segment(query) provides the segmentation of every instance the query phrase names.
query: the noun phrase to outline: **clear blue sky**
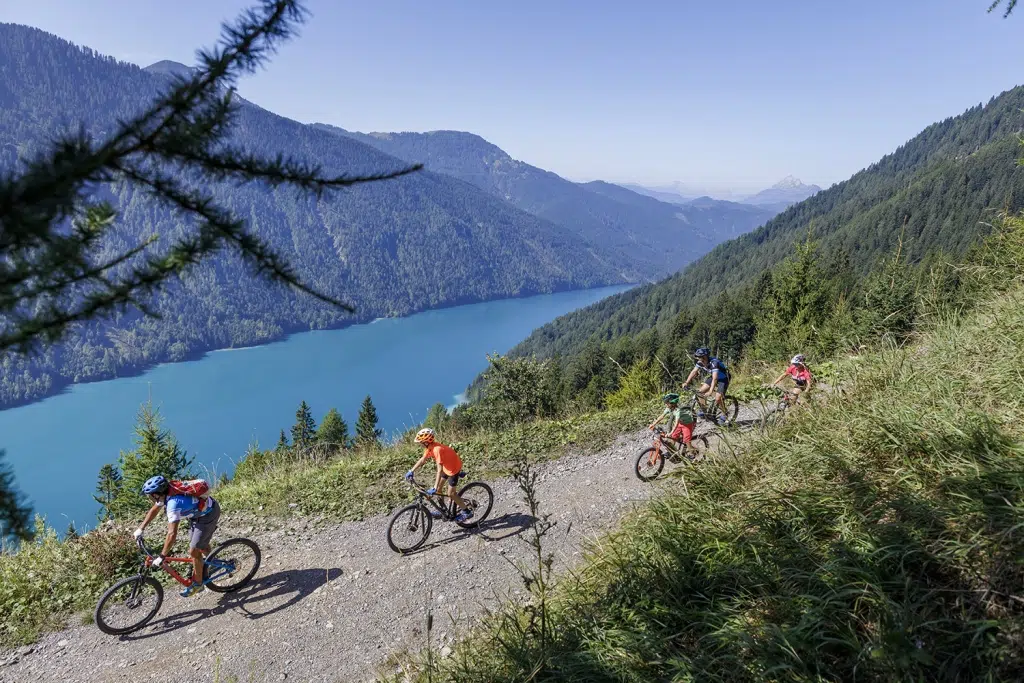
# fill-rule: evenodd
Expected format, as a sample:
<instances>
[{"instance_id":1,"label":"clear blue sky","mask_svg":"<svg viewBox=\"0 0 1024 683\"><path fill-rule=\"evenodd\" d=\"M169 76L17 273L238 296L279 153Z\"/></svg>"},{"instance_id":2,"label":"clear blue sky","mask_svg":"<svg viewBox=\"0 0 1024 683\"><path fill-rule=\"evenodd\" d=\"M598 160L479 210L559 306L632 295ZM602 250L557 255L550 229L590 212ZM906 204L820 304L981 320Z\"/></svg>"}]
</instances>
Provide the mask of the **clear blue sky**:
<instances>
[{"instance_id":1,"label":"clear blue sky","mask_svg":"<svg viewBox=\"0 0 1024 683\"><path fill-rule=\"evenodd\" d=\"M313 16L298 38L286 45L267 70L241 83L241 95L273 111L304 122L322 121L358 131L459 129L478 133L518 158L572 178L665 183L677 180L710 188L758 189L788 174L826 186L843 179L889 152L928 125L1024 82L1024 9L1007 19L986 12L989 0L728 1L486 0L308 0ZM0 20L32 25L141 66L165 58L192 64L195 48L214 42L220 22L249 4L243 0L3 0Z\"/></svg>"}]
</instances>

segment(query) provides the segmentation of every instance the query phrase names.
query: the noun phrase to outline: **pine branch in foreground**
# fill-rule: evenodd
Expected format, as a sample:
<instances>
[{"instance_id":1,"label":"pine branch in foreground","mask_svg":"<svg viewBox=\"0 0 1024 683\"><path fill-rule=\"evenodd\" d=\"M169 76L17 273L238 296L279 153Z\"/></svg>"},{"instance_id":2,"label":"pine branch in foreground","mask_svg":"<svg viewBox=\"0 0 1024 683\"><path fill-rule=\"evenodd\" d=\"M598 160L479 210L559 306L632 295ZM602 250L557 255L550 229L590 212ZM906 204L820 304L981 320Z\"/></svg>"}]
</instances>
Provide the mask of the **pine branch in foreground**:
<instances>
[{"instance_id":1,"label":"pine branch in foreground","mask_svg":"<svg viewBox=\"0 0 1024 683\"><path fill-rule=\"evenodd\" d=\"M188 268L227 248L237 253L256 275L296 289L352 313L353 306L303 283L285 258L248 229L246 222L201 188L203 184L260 182L272 187L286 186L315 195L363 183L395 178L420 170L420 164L378 174L326 176L319 167L280 154L267 160L230 144L227 139L238 112L234 97L236 79L263 66L282 42L292 37L308 15L300 0L265 0L230 24L224 24L218 46L198 53L199 68L188 78L177 77L169 90L137 117L120 123L116 131L103 141L94 140L83 130L54 142L51 149L25 165L21 173L0 177L0 351L27 352L62 339L74 324L135 308L147 315L159 317L147 307L148 298L171 279L183 276ZM142 189L153 202L173 211L194 229L186 236L164 244L153 236L114 255L100 253L100 246L116 225L114 208L90 199L100 185L122 180Z\"/></svg>"}]
</instances>

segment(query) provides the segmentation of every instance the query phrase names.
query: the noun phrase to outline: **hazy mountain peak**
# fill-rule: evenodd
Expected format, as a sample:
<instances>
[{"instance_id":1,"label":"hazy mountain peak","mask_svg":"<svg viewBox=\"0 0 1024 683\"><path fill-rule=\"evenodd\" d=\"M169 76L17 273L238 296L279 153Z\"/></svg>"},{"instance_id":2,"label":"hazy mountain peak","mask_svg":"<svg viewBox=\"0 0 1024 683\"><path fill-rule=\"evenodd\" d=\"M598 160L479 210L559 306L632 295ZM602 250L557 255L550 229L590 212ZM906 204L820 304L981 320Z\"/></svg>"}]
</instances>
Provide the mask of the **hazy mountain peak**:
<instances>
[{"instance_id":1,"label":"hazy mountain peak","mask_svg":"<svg viewBox=\"0 0 1024 683\"><path fill-rule=\"evenodd\" d=\"M773 186L772 189L797 189L805 186L801 180L792 175L788 175Z\"/></svg>"}]
</instances>

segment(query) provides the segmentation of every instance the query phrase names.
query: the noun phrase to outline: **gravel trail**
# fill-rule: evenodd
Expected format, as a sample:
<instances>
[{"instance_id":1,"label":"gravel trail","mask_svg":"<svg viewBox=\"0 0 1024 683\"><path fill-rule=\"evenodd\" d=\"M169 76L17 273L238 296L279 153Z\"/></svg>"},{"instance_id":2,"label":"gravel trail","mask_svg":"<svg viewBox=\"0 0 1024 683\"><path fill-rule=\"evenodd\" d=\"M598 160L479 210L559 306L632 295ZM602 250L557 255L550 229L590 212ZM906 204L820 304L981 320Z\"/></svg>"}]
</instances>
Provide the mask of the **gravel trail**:
<instances>
[{"instance_id":1,"label":"gravel trail","mask_svg":"<svg viewBox=\"0 0 1024 683\"><path fill-rule=\"evenodd\" d=\"M264 561L252 583L235 594L219 595L208 592L187 600L166 589L163 606L152 623L140 631L121 638L104 635L93 625L72 624L63 631L44 635L36 645L0 653L0 683L51 681L94 683L161 680L170 675L189 681L371 681L379 670L395 670L387 658L397 652L423 647L427 595L433 595L435 647L442 647L504 598L524 595L522 581L508 559L524 559L529 548L518 537L532 522L519 488L512 479L490 481L496 499L489 520L474 532L437 519L426 546L414 554L402 557L389 549L385 536L390 513L358 522L328 523L302 518L274 521L236 515L226 510L215 540L247 534L260 544ZM575 453L536 466L541 512L558 521L544 544L555 556L555 574L577 562L583 542L611 528L628 510L677 478L645 484L634 477L633 462L638 452L651 442L647 430L620 436L612 445L589 457Z\"/></svg>"}]
</instances>

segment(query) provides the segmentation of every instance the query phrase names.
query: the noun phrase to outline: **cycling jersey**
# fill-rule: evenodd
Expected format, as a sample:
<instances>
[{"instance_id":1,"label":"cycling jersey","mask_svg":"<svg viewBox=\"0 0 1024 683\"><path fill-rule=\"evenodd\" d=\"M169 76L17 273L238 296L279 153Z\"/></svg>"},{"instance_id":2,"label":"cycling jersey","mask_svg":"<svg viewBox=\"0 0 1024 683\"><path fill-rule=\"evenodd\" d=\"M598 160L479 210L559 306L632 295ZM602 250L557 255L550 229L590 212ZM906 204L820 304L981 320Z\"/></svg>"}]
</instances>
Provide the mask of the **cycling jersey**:
<instances>
[{"instance_id":1,"label":"cycling jersey","mask_svg":"<svg viewBox=\"0 0 1024 683\"><path fill-rule=\"evenodd\" d=\"M436 462L440 464L444 474L450 476L457 474L462 470L462 462L455 450L448 446L437 442L435 442L426 449L428 455Z\"/></svg>"},{"instance_id":2,"label":"cycling jersey","mask_svg":"<svg viewBox=\"0 0 1024 683\"><path fill-rule=\"evenodd\" d=\"M710 358L707 367L698 363L694 366L702 378L709 378L713 371L718 370L718 381L729 381L729 374L727 366L718 358Z\"/></svg>"},{"instance_id":3,"label":"cycling jersey","mask_svg":"<svg viewBox=\"0 0 1024 683\"><path fill-rule=\"evenodd\" d=\"M659 421L661 421L665 418L671 416L676 424L690 424L694 422L694 417L688 406L679 406L676 408L666 408L663 413Z\"/></svg>"},{"instance_id":4,"label":"cycling jersey","mask_svg":"<svg viewBox=\"0 0 1024 683\"><path fill-rule=\"evenodd\" d=\"M212 497L208 497L203 510L200 510L200 500L197 496L175 495L167 497L165 507L168 521L173 523L185 519L196 519L209 514L215 506L215 502Z\"/></svg>"},{"instance_id":5,"label":"cycling jersey","mask_svg":"<svg viewBox=\"0 0 1024 683\"><path fill-rule=\"evenodd\" d=\"M800 367L791 364L785 373L789 375L797 382L795 383L802 385L807 383L811 378L811 374L806 366Z\"/></svg>"}]
</instances>

